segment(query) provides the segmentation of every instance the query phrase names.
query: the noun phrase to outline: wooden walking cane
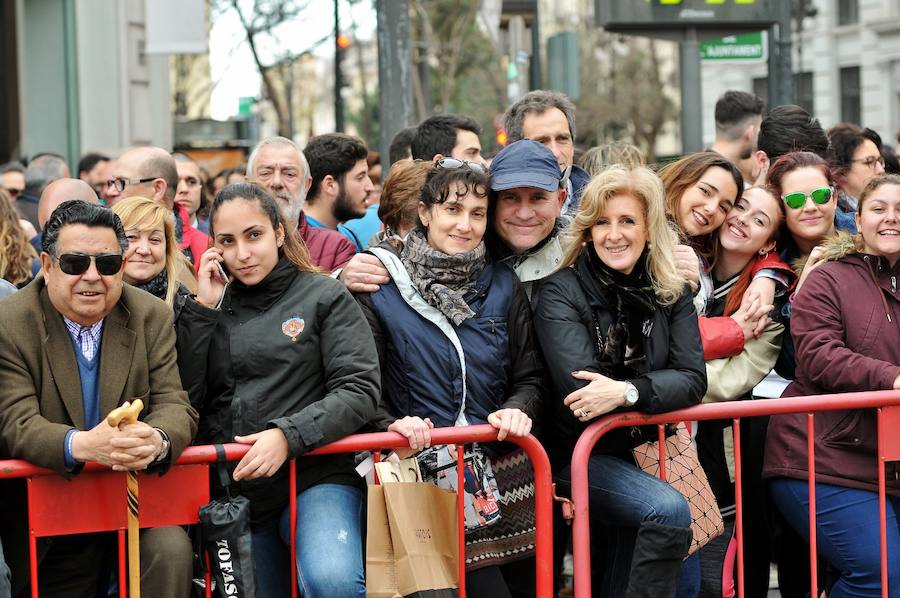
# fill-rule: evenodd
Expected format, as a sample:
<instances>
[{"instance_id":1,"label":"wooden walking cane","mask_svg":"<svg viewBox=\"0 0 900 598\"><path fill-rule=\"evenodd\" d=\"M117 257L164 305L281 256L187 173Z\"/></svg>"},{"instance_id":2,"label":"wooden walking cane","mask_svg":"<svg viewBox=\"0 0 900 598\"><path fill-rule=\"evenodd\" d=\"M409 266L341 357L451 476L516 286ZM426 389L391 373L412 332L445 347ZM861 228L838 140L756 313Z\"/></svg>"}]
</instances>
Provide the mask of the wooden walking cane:
<instances>
[{"instance_id":1,"label":"wooden walking cane","mask_svg":"<svg viewBox=\"0 0 900 598\"><path fill-rule=\"evenodd\" d=\"M129 470L127 474L127 493L128 521L127 536L128 540L129 598L140 598L140 567L139 544L139 499L137 472ZM143 402L139 399L135 399L132 403L126 402L109 413L106 420L110 426L117 427L122 422L128 424L136 422L139 414L143 408Z\"/></svg>"}]
</instances>

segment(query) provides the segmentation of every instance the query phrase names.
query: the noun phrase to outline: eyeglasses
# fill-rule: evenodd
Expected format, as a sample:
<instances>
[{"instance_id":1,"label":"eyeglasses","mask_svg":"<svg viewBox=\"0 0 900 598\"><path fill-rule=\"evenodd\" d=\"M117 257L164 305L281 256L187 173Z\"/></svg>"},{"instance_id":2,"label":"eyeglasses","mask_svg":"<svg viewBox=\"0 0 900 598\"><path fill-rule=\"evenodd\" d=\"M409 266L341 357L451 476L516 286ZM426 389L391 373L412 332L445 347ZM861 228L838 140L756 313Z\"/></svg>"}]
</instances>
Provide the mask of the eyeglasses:
<instances>
[{"instance_id":1,"label":"eyeglasses","mask_svg":"<svg viewBox=\"0 0 900 598\"><path fill-rule=\"evenodd\" d=\"M456 159L457 158L442 158L435 163L437 168L448 169L454 169L467 168L475 172L483 174L487 172L485 166L479 163Z\"/></svg>"},{"instance_id":2,"label":"eyeglasses","mask_svg":"<svg viewBox=\"0 0 900 598\"><path fill-rule=\"evenodd\" d=\"M854 163L859 162L872 170L875 170L876 166L874 165L879 164L884 168L885 162L884 157L878 156L870 156L860 159L852 159L851 162Z\"/></svg>"},{"instance_id":3,"label":"eyeglasses","mask_svg":"<svg viewBox=\"0 0 900 598\"><path fill-rule=\"evenodd\" d=\"M831 198L833 191L831 187L823 187L812 190L808 195L802 192L795 192L784 195L782 198L786 205L793 209L801 209L805 204L808 197L816 204L821 205L828 203Z\"/></svg>"},{"instance_id":4,"label":"eyeglasses","mask_svg":"<svg viewBox=\"0 0 900 598\"><path fill-rule=\"evenodd\" d=\"M152 181L160 177L148 177L150 178L134 179L117 178L106 181L106 188L115 187L116 190L120 192L124 191L125 187L131 185L140 184Z\"/></svg>"},{"instance_id":5,"label":"eyeglasses","mask_svg":"<svg viewBox=\"0 0 900 598\"><path fill-rule=\"evenodd\" d=\"M121 269L123 262L123 256L120 254L103 254L93 255L73 253L61 254L57 259L62 272L69 275L82 275L89 269L92 259L95 263L97 271L100 275L107 276L111 276L117 274Z\"/></svg>"}]
</instances>

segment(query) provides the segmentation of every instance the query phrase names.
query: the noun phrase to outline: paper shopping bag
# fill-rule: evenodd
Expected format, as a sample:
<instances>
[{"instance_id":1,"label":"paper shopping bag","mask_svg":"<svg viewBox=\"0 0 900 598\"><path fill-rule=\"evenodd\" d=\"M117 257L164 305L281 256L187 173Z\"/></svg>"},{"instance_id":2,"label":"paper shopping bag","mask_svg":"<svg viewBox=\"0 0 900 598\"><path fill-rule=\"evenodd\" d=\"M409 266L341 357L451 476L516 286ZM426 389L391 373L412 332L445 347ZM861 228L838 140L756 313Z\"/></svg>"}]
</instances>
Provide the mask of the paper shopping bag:
<instances>
[{"instance_id":1,"label":"paper shopping bag","mask_svg":"<svg viewBox=\"0 0 900 598\"><path fill-rule=\"evenodd\" d=\"M368 490L366 555L366 581L367 595L371 598L402 598L398 592L393 547L382 485L369 485Z\"/></svg>"},{"instance_id":2,"label":"paper shopping bag","mask_svg":"<svg viewBox=\"0 0 900 598\"><path fill-rule=\"evenodd\" d=\"M455 494L426 483L388 483L382 487L392 543L398 593L402 596L449 598L458 596L458 562L459 557L457 527L458 519Z\"/></svg>"}]
</instances>

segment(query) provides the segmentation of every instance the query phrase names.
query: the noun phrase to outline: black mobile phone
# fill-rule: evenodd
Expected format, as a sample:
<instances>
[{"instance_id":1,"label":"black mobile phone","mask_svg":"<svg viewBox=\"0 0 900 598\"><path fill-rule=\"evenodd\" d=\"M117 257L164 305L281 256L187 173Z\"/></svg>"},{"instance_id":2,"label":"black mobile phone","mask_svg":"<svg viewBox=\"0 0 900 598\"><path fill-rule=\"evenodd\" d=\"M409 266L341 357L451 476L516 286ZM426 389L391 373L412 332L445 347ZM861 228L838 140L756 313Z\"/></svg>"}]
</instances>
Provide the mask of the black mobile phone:
<instances>
[{"instance_id":1,"label":"black mobile phone","mask_svg":"<svg viewBox=\"0 0 900 598\"><path fill-rule=\"evenodd\" d=\"M224 266L222 262L216 260L216 264L217 266L223 282L227 284L229 282L230 278L227 271Z\"/></svg>"}]
</instances>

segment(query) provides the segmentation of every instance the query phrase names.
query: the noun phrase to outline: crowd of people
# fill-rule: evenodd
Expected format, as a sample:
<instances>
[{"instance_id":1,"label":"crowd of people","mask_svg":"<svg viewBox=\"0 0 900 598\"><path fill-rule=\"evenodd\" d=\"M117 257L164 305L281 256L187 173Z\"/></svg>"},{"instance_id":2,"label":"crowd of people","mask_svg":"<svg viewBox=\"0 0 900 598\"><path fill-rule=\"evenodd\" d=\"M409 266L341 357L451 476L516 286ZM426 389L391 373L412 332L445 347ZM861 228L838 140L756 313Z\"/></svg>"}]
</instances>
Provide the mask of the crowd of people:
<instances>
[{"instance_id":1,"label":"crowd of people","mask_svg":"<svg viewBox=\"0 0 900 598\"><path fill-rule=\"evenodd\" d=\"M289 596L291 567L296 567L300 594L308 598L365 596L365 485L352 454L297 459L297 563L290 563L289 460L353 433L394 430L409 441L404 457L430 447L432 428L490 423L499 441L476 447L478 457L496 468L502 527L466 531L466 592L473 596L534 596L533 497L501 474L518 455L506 439L535 434L547 449L560 495L570 493L572 448L587 425L614 411L663 413L701 403L753 399L753 388L773 370L791 381L784 396L900 388L900 176L896 158L875 132L847 122L826 130L798 105L765 109L761 100L746 92L729 91L716 104L716 141L709 149L655 166L634 146L618 142L576 154L574 105L563 94L540 90L525 94L504 116L509 143L489 160L482 155L479 123L462 115L439 114L397 134L387 156L378 156L356 137L338 133L315 136L302 148L286 137L265 138L250 153L246 168L210 176L189 156L154 147L133 147L114 159L89 153L71 178L64 158L48 153L0 170L0 458L21 458L72 478L88 460L125 470L167 471L187 445L238 442L250 448L231 469L230 490L250 499L250 542L260 596ZM725 534L693 546L692 514L684 494L637 466L632 450L657 438L657 427L618 429L600 439L589 460L593 591L599 596L706 598L734 595L735 454L729 420L693 425L698 458L724 520ZM867 410L825 412L816 418L816 530L827 596L881 596L876 416ZM745 532L745 596L767 596L770 564L777 563L782 596L809 594L807 430L803 414L741 421ZM39 541L41 596L107 596L116 539L98 532ZM161 527L141 532L141 589L149 596L189 597L193 574L192 541L181 527ZM28 594L27 517L22 483L6 482L0 496L0 598ZM900 482L888 463L888 570L892 593L900 590ZM146 405L139 422L111 427L103 416L136 397ZM554 532L556 586L569 539L561 522ZM213 495L226 491L211 477Z\"/></svg>"}]
</instances>

